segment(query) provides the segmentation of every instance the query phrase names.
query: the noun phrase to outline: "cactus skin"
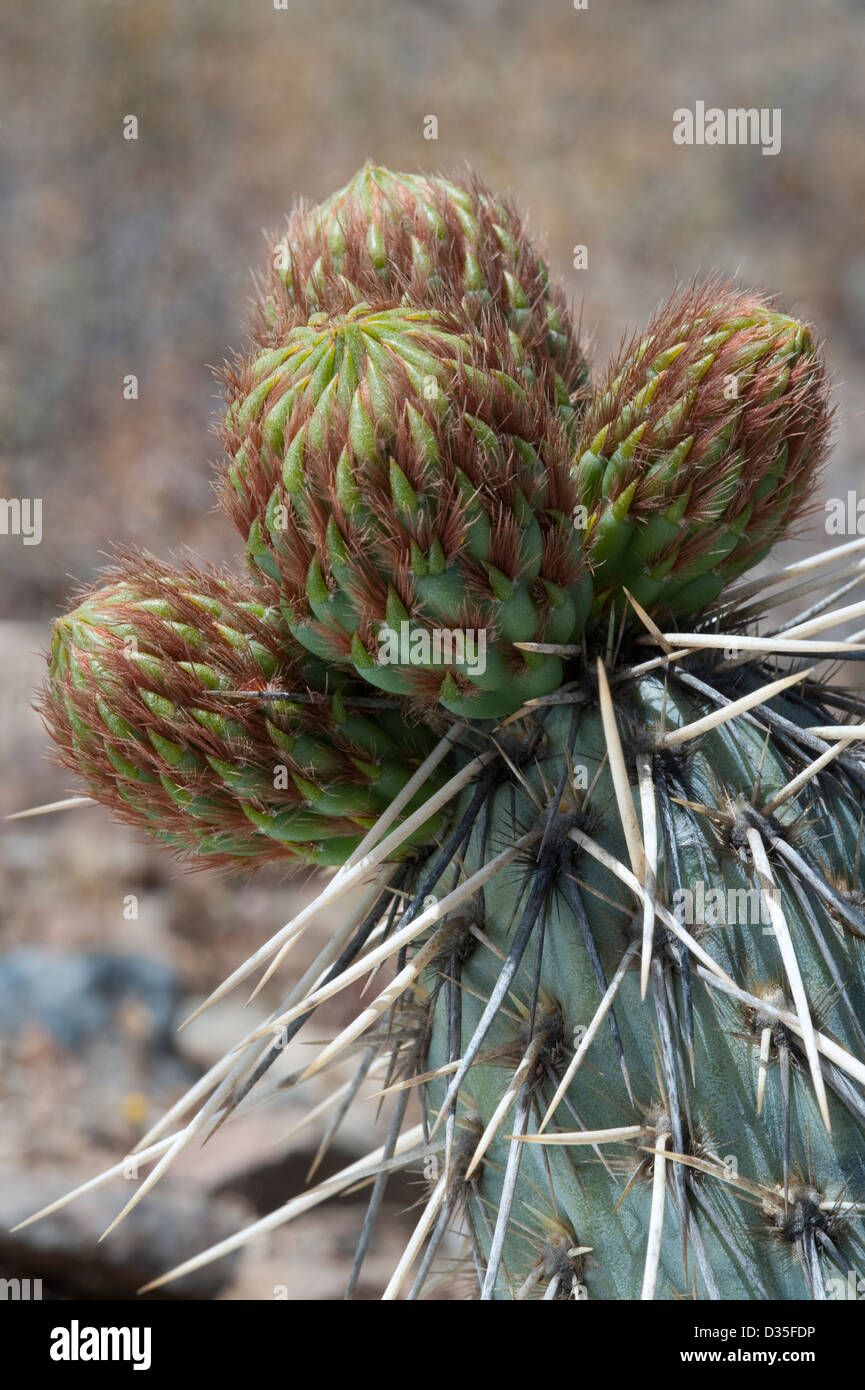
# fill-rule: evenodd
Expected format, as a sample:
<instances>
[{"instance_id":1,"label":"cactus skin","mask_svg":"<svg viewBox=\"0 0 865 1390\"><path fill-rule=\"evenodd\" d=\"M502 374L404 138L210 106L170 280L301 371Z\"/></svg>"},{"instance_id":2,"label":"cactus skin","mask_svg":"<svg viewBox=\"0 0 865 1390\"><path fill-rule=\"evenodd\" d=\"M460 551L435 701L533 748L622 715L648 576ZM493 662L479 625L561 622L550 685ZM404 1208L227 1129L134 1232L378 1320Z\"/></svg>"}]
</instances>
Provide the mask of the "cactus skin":
<instances>
[{"instance_id":1,"label":"cactus skin","mask_svg":"<svg viewBox=\"0 0 865 1390\"><path fill-rule=\"evenodd\" d=\"M682 616L706 608L730 581L759 562L809 502L811 484L825 456L830 416L824 363L807 326L770 309L764 300L715 282L675 295L611 364L587 405L576 455L576 475L587 518L587 543L594 573L596 617L611 604L623 609L625 587L649 611ZM735 382L737 399L728 398Z\"/></svg>"},{"instance_id":2,"label":"cactus skin","mask_svg":"<svg viewBox=\"0 0 865 1390\"><path fill-rule=\"evenodd\" d=\"M566 432L541 392L522 383L506 332L490 319L483 337L460 317L399 306L388 299L331 316L315 315L308 325L292 330L278 349L255 355L232 380L223 440L232 461L223 477L222 502L246 539L248 555L298 641L332 665L354 670L370 683L413 700L425 712L439 703L454 713L480 719L510 714L526 699L550 692L563 678L559 657L520 652L513 644L523 641L569 642L580 634L592 595L580 538L571 521L575 497ZM406 632L484 632L485 670L472 658L448 661L446 647L422 664L404 647L398 661L383 663L382 628L398 634Z\"/></svg>"},{"instance_id":3,"label":"cactus skin","mask_svg":"<svg viewBox=\"0 0 865 1390\"><path fill-rule=\"evenodd\" d=\"M398 710L386 709L369 716L351 708L352 685L338 673L328 673L285 635L275 610L267 608L244 580L228 580L213 571L168 567L148 556L129 556L55 626L41 711L65 765L83 776L94 798L180 853L212 864L257 866L269 862L342 863L432 746L427 730L408 726ZM314 702L224 699L220 691L259 689L314 695ZM432 819L417 835L421 841L434 835L438 822Z\"/></svg>"},{"instance_id":4,"label":"cactus skin","mask_svg":"<svg viewBox=\"0 0 865 1390\"><path fill-rule=\"evenodd\" d=\"M317 311L331 312L342 305L346 287L356 302L377 297L383 290L395 292L414 306L466 313L477 321L491 313L506 323L514 339L528 351L527 373L541 373L564 417L570 419L585 390L589 371L561 290L551 282L549 268L542 254L527 238L519 212L507 200L496 197L475 176L465 180L393 172L368 162L347 185L316 207L297 207L289 217L286 235L271 247L271 272L259 299L254 330L261 347L277 346L291 328L303 325Z\"/></svg>"},{"instance_id":5,"label":"cactus skin","mask_svg":"<svg viewBox=\"0 0 865 1390\"><path fill-rule=\"evenodd\" d=\"M624 884L567 837L575 825L627 866L628 856L609 775L600 716L588 683L579 715L553 708L506 749L538 800L506 772L476 821L464 852L466 876L536 824L547 827L543 846L492 879L466 914L501 956L479 945L462 963L459 1034L449 1046L448 995L433 969L425 977L433 1022L418 1073L463 1056L539 885L538 918L513 983L459 1090L456 1133L470 1136L469 1153L497 1108L532 1037L546 1038L527 1085L532 1099L527 1133L535 1132L576 1045L592 1020L606 985L598 980L574 903L579 902L608 984L632 941L637 953L612 1006L634 1097L629 1094L612 1031L605 1019L545 1132L643 1125L642 1135L600 1149L519 1144L521 1162L495 1298L510 1299L533 1271L546 1270L532 1296L543 1296L554 1268L561 1279L557 1298L640 1299L652 1196L650 1147L669 1129L668 1150L709 1160L711 1175L670 1161L656 1298L793 1299L821 1297L819 1284L861 1267L862 1214L814 1210L814 1203L865 1199L865 1102L862 1085L823 1061L833 1133L824 1130L802 1045L784 1024L774 1026L765 1101L759 1118L754 1100L762 1019L697 976L698 962L656 921L652 971L646 1000L640 998L641 913ZM758 808L802 769L783 737L739 719L679 748L653 752L660 839L658 898L673 907L675 884L750 891L757 882L744 831L749 822L763 833L816 1025L861 1058L865 1012L865 880L856 838L861 836L863 771L822 776L768 818ZM777 939L751 917L748 923L687 928L740 988L794 1012ZM614 686L626 763L650 748L660 728L690 722L713 709L671 674L668 688L654 675ZM452 1201L467 1212L486 1257L499 1206L517 1108L510 1106L471 1188L462 1186L456 1162ZM845 924L769 845L771 833L795 847L843 898L851 921ZM784 697L762 707L798 726L825 722L825 711ZM784 1212L784 1111L781 1056L790 1057L789 1205ZM426 1087L428 1123L435 1124L451 1075ZM570 788L572 766L585 766L589 787L602 769L588 803ZM718 824L669 800L675 796L732 814ZM765 1201L723 1179L733 1156L741 1179L761 1185ZM682 1265L681 1201L691 1213L687 1271ZM543 1223L564 1233L565 1247L591 1250L568 1260ZM688 993L693 1007L694 1075L689 1060ZM734 689L737 695L762 683L751 673ZM454 814L460 818L475 791L469 786ZM763 767L755 807L752 803L756 767ZM638 818L641 802L632 770L632 793Z\"/></svg>"}]
</instances>

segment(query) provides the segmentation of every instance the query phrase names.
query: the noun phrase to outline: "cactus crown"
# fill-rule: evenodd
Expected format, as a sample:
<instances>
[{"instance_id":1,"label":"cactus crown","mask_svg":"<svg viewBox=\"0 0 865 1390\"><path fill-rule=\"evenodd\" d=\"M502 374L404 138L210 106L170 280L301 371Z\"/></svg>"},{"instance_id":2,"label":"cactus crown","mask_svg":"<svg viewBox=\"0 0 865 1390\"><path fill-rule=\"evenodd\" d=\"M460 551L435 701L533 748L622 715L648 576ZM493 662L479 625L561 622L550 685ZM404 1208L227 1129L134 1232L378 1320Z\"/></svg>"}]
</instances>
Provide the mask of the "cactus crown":
<instances>
[{"instance_id":1,"label":"cactus crown","mask_svg":"<svg viewBox=\"0 0 865 1390\"><path fill-rule=\"evenodd\" d=\"M263 346L277 345L291 328L304 323L317 311L329 311L347 295L356 300L375 299L384 287L414 306L458 310L474 317L490 309L524 345L537 369L554 368L558 397L563 404L584 391L588 378L587 364L561 290L552 282L542 253L530 242L517 208L506 199L494 197L478 178L459 179L395 173L368 162L346 186L316 207L298 206L289 218L285 236L270 245L270 272L261 289L253 324L253 338Z\"/></svg>"}]
</instances>

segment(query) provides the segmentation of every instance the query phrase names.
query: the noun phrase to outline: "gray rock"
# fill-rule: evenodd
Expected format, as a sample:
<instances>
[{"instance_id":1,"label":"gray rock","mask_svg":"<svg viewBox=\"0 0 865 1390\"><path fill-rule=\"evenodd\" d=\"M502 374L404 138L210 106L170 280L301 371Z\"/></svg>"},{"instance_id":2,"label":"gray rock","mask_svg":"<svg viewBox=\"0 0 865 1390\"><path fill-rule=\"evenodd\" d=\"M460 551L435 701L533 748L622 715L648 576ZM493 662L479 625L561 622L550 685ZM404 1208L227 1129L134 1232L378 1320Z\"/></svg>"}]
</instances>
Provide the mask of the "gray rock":
<instances>
[{"instance_id":1,"label":"gray rock","mask_svg":"<svg viewBox=\"0 0 865 1390\"><path fill-rule=\"evenodd\" d=\"M71 955L37 948L26 948L10 952L0 960L0 1034L14 1035L24 1028L37 1026L49 1031L56 1042L65 1049L80 1050L92 1037L115 1033L118 1010L131 1000L147 1010L150 1045L154 1051L173 1051L174 1041L174 1020L181 987L177 975L168 965L143 957L99 953Z\"/></svg>"}]
</instances>

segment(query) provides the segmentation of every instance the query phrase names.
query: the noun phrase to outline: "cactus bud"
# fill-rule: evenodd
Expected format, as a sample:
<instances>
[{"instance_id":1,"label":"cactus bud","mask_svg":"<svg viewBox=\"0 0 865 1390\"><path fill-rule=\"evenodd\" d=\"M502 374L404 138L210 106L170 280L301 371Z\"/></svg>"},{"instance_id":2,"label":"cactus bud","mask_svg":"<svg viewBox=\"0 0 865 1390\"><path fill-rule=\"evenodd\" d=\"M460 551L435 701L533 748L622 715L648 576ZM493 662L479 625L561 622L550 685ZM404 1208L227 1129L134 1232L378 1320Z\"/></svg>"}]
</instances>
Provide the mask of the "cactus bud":
<instances>
[{"instance_id":1,"label":"cactus bud","mask_svg":"<svg viewBox=\"0 0 865 1390\"><path fill-rule=\"evenodd\" d=\"M279 348L254 356L228 380L230 404L222 437L231 459L221 490L224 504L247 540L248 554L300 642L327 662L354 669L373 685L415 699L424 710L439 702L455 713L476 718L500 717L561 683L560 659L521 651L514 643L544 640L563 643L579 635L589 607L590 587L582 559L582 538L570 520L575 497L567 432L543 391L519 376L507 332L497 320L487 319L480 334L462 317L379 299L289 330Z\"/></svg>"},{"instance_id":2,"label":"cactus bud","mask_svg":"<svg viewBox=\"0 0 865 1390\"><path fill-rule=\"evenodd\" d=\"M148 557L126 558L100 586L85 593L75 610L56 622L40 709L65 765L83 777L93 797L182 854L210 862L258 864L274 860L327 864L342 863L432 746L428 730L407 726L398 711L353 711L350 686L339 673L328 674L281 630L278 613L260 602L245 583L187 566L176 570ZM285 701L263 696L228 697L225 692L286 690ZM425 843L438 828L434 817L418 836Z\"/></svg>"},{"instance_id":3,"label":"cactus bud","mask_svg":"<svg viewBox=\"0 0 865 1390\"><path fill-rule=\"evenodd\" d=\"M706 607L730 580L759 562L809 501L809 484L824 457L830 417L825 367L807 326L771 309L762 298L713 283L675 295L611 365L586 408L576 460L576 479L588 520L587 543L595 590L595 616L611 604L623 605L623 586L648 610L683 616Z\"/></svg>"},{"instance_id":4,"label":"cactus bud","mask_svg":"<svg viewBox=\"0 0 865 1390\"><path fill-rule=\"evenodd\" d=\"M314 208L299 207L290 215L286 235L271 248L272 273L259 303L258 334L262 346L280 341L287 330L307 321L312 312L339 309L347 286L357 302L391 290L419 307L459 310L473 317L490 310L503 319L528 356L527 371L542 371L559 406L568 414L583 392L588 378L586 363L561 290L551 282L547 261L526 236L520 215L508 201L494 196L477 178L458 179L397 173L368 162L345 187Z\"/></svg>"}]
</instances>

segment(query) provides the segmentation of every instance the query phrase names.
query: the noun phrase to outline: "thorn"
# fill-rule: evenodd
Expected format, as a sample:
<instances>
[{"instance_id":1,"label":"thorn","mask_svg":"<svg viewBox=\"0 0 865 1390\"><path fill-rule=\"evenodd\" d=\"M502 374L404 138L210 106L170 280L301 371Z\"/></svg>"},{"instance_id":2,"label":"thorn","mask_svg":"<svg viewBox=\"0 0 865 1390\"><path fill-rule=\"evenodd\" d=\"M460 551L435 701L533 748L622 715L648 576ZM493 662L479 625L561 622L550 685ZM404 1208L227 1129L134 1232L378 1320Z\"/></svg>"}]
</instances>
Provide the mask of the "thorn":
<instances>
[{"instance_id":1,"label":"thorn","mask_svg":"<svg viewBox=\"0 0 865 1390\"><path fill-rule=\"evenodd\" d=\"M775 794L762 808L762 815L767 816L774 815L784 802L795 796L831 762L847 748L847 740L835 744L819 757L812 762L799 774Z\"/></svg>"},{"instance_id":2,"label":"thorn","mask_svg":"<svg viewBox=\"0 0 865 1390\"><path fill-rule=\"evenodd\" d=\"M655 902L655 912L663 924L671 930L708 969L717 978L733 985L733 981L722 968L702 947L661 903ZM642 884L629 870L602 847L575 827L567 833L577 843L583 846L589 853L618 877L632 889L641 901L643 896Z\"/></svg>"},{"instance_id":3,"label":"thorn","mask_svg":"<svg viewBox=\"0 0 865 1390\"><path fill-rule=\"evenodd\" d=\"M666 639L658 626L646 611L626 588L623 588L625 595L639 618L646 628L650 635L654 637L665 652L669 653L673 652L673 647Z\"/></svg>"},{"instance_id":4,"label":"thorn","mask_svg":"<svg viewBox=\"0 0 865 1390\"><path fill-rule=\"evenodd\" d=\"M572 658L581 656L582 649L580 645L536 642L515 642L510 644L517 649L539 654L560 656L564 658Z\"/></svg>"},{"instance_id":5,"label":"thorn","mask_svg":"<svg viewBox=\"0 0 865 1390\"><path fill-rule=\"evenodd\" d=\"M762 779L765 760L769 746L771 737L771 733L767 730L764 740L756 772L755 780L751 795L751 804L756 808L758 804L758 800L762 786Z\"/></svg>"},{"instance_id":6,"label":"thorn","mask_svg":"<svg viewBox=\"0 0 865 1390\"><path fill-rule=\"evenodd\" d=\"M367 1100L380 1100L392 1095L411 1089L419 1085L424 1085L440 1077L453 1074L459 1066L461 1059L456 1059L439 1067L390 1085L368 1096Z\"/></svg>"},{"instance_id":7,"label":"thorn","mask_svg":"<svg viewBox=\"0 0 865 1390\"><path fill-rule=\"evenodd\" d=\"M801 1032L820 1111L827 1133L832 1133L826 1093L807 997L786 919L779 901L779 897L763 842L758 830L749 826L747 836L754 862L779 947L801 1026Z\"/></svg>"},{"instance_id":8,"label":"thorn","mask_svg":"<svg viewBox=\"0 0 865 1390\"><path fill-rule=\"evenodd\" d=\"M764 1098L767 1075L767 1071L770 1053L772 1030L767 1026L761 1032L757 1089L757 1115L761 1114Z\"/></svg>"},{"instance_id":9,"label":"thorn","mask_svg":"<svg viewBox=\"0 0 865 1390\"><path fill-rule=\"evenodd\" d=\"M196 1131L196 1123L200 1118L200 1114L192 1120L187 1127L176 1135L155 1166L143 1181L140 1186L98 1239L100 1244L140 1202L146 1194L155 1184L177 1155L190 1141Z\"/></svg>"},{"instance_id":10,"label":"thorn","mask_svg":"<svg viewBox=\"0 0 865 1390\"><path fill-rule=\"evenodd\" d=\"M705 717L677 729L669 731L660 737L657 742L660 747L671 747L702 735L773 697L794 684L813 674L815 668L811 667L770 683L714 711Z\"/></svg>"},{"instance_id":11,"label":"thorn","mask_svg":"<svg viewBox=\"0 0 865 1390\"><path fill-rule=\"evenodd\" d=\"M128 1155L115 1165L52 1202L10 1228L10 1233L14 1233L59 1210L78 1198L110 1181L113 1177L125 1176L131 1164L150 1161L165 1152L171 1145L177 1136L172 1134L166 1138L137 1153Z\"/></svg>"},{"instance_id":12,"label":"thorn","mask_svg":"<svg viewBox=\"0 0 865 1390\"><path fill-rule=\"evenodd\" d=\"M484 865L449 894L413 919L408 925L387 938L380 946L367 953L328 984L322 986L305 996L295 1005L251 1036L258 1038L293 1021L304 1013L340 992L362 977L371 969L408 944L429 927L437 923L472 896L490 879L542 835L540 829L536 829L523 836L512 845Z\"/></svg>"},{"instance_id":13,"label":"thorn","mask_svg":"<svg viewBox=\"0 0 865 1390\"><path fill-rule=\"evenodd\" d=\"M383 1148L379 1148L314 1188L289 1201L281 1207L245 1228L186 1261L142 1287L138 1293L149 1292L204 1266L246 1244L256 1236L273 1230L362 1179L372 1177L380 1167L383 1156ZM428 1152L423 1146L423 1125L418 1125L399 1139L395 1147L395 1159L390 1161L397 1168Z\"/></svg>"},{"instance_id":14,"label":"thorn","mask_svg":"<svg viewBox=\"0 0 865 1390\"><path fill-rule=\"evenodd\" d=\"M781 1022L799 1037L803 1038L803 1029L797 1015L775 1007L742 989L729 980L708 971L702 967L698 967L698 973L705 982L720 989L745 1004ZM829 1037L815 1030L814 1035L817 1048L826 1058L865 1086L865 1065Z\"/></svg>"},{"instance_id":15,"label":"thorn","mask_svg":"<svg viewBox=\"0 0 865 1390\"><path fill-rule=\"evenodd\" d=\"M703 1159L673 1151L663 1151L647 1147L644 1151L657 1157L660 1153L665 1159L706 1174L756 1199L762 1204L777 1206L777 1193L772 1190L732 1172L720 1164L714 1164Z\"/></svg>"},{"instance_id":16,"label":"thorn","mask_svg":"<svg viewBox=\"0 0 865 1390\"><path fill-rule=\"evenodd\" d=\"M493 1301L495 1287L502 1261L505 1237L507 1233L522 1153L521 1145L517 1142L510 1143L504 1177L481 1297L481 1301ZM529 1089L526 1085L521 1093L515 1118L515 1139L523 1134L528 1120L530 1101Z\"/></svg>"},{"instance_id":17,"label":"thorn","mask_svg":"<svg viewBox=\"0 0 865 1390\"><path fill-rule=\"evenodd\" d=\"M509 1135L508 1138L526 1143L553 1145L577 1146L627 1142L645 1135L647 1131L646 1125L638 1124L614 1128L562 1132L553 1134Z\"/></svg>"},{"instance_id":18,"label":"thorn","mask_svg":"<svg viewBox=\"0 0 865 1390\"><path fill-rule=\"evenodd\" d=\"M517 766L504 749L493 739L497 751L514 777L522 786L528 797L533 803L536 810L540 812L543 808L541 801L522 771Z\"/></svg>"},{"instance_id":19,"label":"thorn","mask_svg":"<svg viewBox=\"0 0 865 1390\"><path fill-rule=\"evenodd\" d=\"M7 815L5 819L10 821L39 816L59 811L64 811L84 806L98 804L94 798L83 796L79 796L46 804Z\"/></svg>"},{"instance_id":20,"label":"thorn","mask_svg":"<svg viewBox=\"0 0 865 1390\"><path fill-rule=\"evenodd\" d=\"M464 1175L466 1180L471 1178L493 1140L506 1115L547 1040L546 1034L540 1033L533 1039L522 1058L492 1115L477 1145Z\"/></svg>"},{"instance_id":21,"label":"thorn","mask_svg":"<svg viewBox=\"0 0 865 1390\"><path fill-rule=\"evenodd\" d=\"M645 859L626 766L605 668L599 657L597 665L601 714L614 789L620 817L632 868L639 879L643 879L645 875Z\"/></svg>"},{"instance_id":22,"label":"thorn","mask_svg":"<svg viewBox=\"0 0 865 1390\"><path fill-rule=\"evenodd\" d=\"M543 1274L543 1266L540 1264L536 1264L532 1271L520 1287L515 1296L515 1301L527 1300L528 1295L540 1280Z\"/></svg>"},{"instance_id":23,"label":"thorn","mask_svg":"<svg viewBox=\"0 0 865 1390\"><path fill-rule=\"evenodd\" d=\"M403 1282L432 1226L445 1197L447 1186L447 1175L443 1172L428 1200L426 1206L382 1296L382 1301L392 1301L396 1299Z\"/></svg>"},{"instance_id":24,"label":"thorn","mask_svg":"<svg viewBox=\"0 0 865 1390\"><path fill-rule=\"evenodd\" d=\"M643 825L644 865L643 921L641 967L641 999L645 999L648 985L653 949L658 842L657 825L657 810L651 756L642 752L637 759L637 767Z\"/></svg>"},{"instance_id":25,"label":"thorn","mask_svg":"<svg viewBox=\"0 0 865 1390\"><path fill-rule=\"evenodd\" d=\"M785 1210L789 1203L789 1190L791 1139L790 1068L790 1050L786 1043L779 1041L778 1054L782 1111L782 1124L783 1146L782 1153L783 1195Z\"/></svg>"},{"instance_id":26,"label":"thorn","mask_svg":"<svg viewBox=\"0 0 865 1390\"><path fill-rule=\"evenodd\" d=\"M666 1151L670 1136L669 1130L657 1137L654 1166L650 1218L641 1300L652 1301L654 1297L658 1273L665 1207L666 1183Z\"/></svg>"},{"instance_id":27,"label":"thorn","mask_svg":"<svg viewBox=\"0 0 865 1390\"><path fill-rule=\"evenodd\" d=\"M672 794L669 799L674 803L703 815L712 820L718 825L729 826L736 820L732 813L722 811L717 808L709 807L702 803L692 801Z\"/></svg>"},{"instance_id":28,"label":"thorn","mask_svg":"<svg viewBox=\"0 0 865 1390\"><path fill-rule=\"evenodd\" d=\"M695 647L675 650L664 655L614 673L613 681L617 684L649 673L654 670L662 667L666 669L675 663L680 662L697 651Z\"/></svg>"},{"instance_id":29,"label":"thorn","mask_svg":"<svg viewBox=\"0 0 865 1390\"><path fill-rule=\"evenodd\" d=\"M664 633L664 640L674 646L687 646L699 649L723 649L734 647L744 652L788 654L792 655L829 654L865 651L865 644L839 641L813 641L790 638L761 638L741 634L705 633Z\"/></svg>"},{"instance_id":30,"label":"thorn","mask_svg":"<svg viewBox=\"0 0 865 1390\"><path fill-rule=\"evenodd\" d=\"M609 613L607 639L605 657L605 663L608 667L613 665L613 652L615 633L615 606L611 605Z\"/></svg>"},{"instance_id":31,"label":"thorn","mask_svg":"<svg viewBox=\"0 0 865 1390\"><path fill-rule=\"evenodd\" d=\"M587 703L589 698L584 690L577 688L577 682L570 682L551 694L526 700L522 707L523 711L535 708L557 705ZM508 723L517 715L512 717L502 723Z\"/></svg>"}]
</instances>

